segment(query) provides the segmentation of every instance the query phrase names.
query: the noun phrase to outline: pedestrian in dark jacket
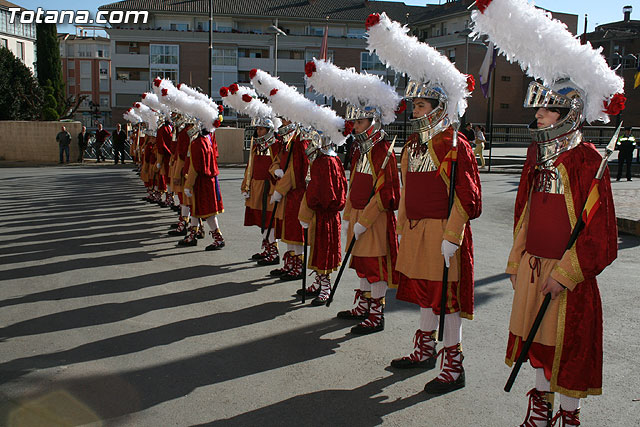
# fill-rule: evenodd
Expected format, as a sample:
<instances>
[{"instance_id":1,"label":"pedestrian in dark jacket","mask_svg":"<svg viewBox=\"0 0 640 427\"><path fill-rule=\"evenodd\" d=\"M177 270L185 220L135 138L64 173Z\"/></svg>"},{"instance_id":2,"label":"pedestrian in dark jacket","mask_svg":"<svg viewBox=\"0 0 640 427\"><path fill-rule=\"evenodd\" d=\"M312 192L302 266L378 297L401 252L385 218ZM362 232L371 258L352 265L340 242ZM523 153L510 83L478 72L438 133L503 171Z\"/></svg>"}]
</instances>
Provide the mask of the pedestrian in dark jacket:
<instances>
[{"instance_id":1,"label":"pedestrian in dark jacket","mask_svg":"<svg viewBox=\"0 0 640 427\"><path fill-rule=\"evenodd\" d=\"M59 163L62 164L63 162L63 153L67 154L66 155L66 162L69 163L69 147L71 140L71 136L67 130L65 126L62 126L60 132L56 135L56 140L59 144Z\"/></svg>"},{"instance_id":2,"label":"pedestrian in dark jacket","mask_svg":"<svg viewBox=\"0 0 640 427\"><path fill-rule=\"evenodd\" d=\"M126 131L122 130L120 123L118 123L115 131L112 137L114 154L114 163L117 164L119 157L123 165L125 162L125 145L127 137Z\"/></svg>"}]
</instances>

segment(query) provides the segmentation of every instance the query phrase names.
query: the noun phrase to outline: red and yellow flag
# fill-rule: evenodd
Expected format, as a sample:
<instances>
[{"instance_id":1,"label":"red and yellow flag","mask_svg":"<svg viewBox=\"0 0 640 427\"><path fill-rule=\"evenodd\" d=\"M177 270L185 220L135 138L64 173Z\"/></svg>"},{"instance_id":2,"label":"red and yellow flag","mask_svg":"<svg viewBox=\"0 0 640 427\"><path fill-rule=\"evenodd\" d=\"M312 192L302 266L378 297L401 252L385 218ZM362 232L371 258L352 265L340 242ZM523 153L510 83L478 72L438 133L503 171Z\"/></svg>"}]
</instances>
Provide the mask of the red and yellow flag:
<instances>
[{"instance_id":1,"label":"red and yellow flag","mask_svg":"<svg viewBox=\"0 0 640 427\"><path fill-rule=\"evenodd\" d=\"M450 179L451 176L452 164L457 161L457 147L453 148L452 148L443 160L440 166L440 167L446 174Z\"/></svg>"},{"instance_id":2,"label":"red and yellow flag","mask_svg":"<svg viewBox=\"0 0 640 427\"><path fill-rule=\"evenodd\" d=\"M593 218L596 212L602 203L600 197L598 188L599 184L599 179L594 179L591 185L582 215L583 221L586 227Z\"/></svg>"}]
</instances>

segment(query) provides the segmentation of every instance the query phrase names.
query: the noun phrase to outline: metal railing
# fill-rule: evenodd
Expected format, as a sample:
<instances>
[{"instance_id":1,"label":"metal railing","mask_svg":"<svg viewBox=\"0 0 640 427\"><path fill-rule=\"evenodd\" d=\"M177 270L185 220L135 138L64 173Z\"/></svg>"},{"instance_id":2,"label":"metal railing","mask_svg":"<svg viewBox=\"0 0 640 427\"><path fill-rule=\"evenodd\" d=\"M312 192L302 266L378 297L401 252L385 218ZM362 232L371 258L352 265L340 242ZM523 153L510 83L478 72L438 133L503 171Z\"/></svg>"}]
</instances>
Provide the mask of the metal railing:
<instances>
[{"instance_id":1,"label":"metal railing","mask_svg":"<svg viewBox=\"0 0 640 427\"><path fill-rule=\"evenodd\" d=\"M83 159L97 159L97 146L96 142L95 137L90 137L87 148L84 153ZM114 154L113 143L111 138L107 138L100 149L105 159L112 160L114 159ZM124 148L125 160L132 160L132 159L129 153L130 151L130 142L128 139L125 143Z\"/></svg>"}]
</instances>

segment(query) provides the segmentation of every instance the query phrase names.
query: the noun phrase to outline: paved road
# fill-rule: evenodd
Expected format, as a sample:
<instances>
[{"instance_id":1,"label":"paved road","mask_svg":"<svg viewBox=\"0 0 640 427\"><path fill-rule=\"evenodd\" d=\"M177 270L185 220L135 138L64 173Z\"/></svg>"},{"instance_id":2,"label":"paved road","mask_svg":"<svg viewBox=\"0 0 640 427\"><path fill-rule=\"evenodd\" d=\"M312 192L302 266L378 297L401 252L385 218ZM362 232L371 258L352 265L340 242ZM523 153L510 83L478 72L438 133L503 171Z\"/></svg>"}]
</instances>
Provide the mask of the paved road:
<instances>
[{"instance_id":1,"label":"paved road","mask_svg":"<svg viewBox=\"0 0 640 427\"><path fill-rule=\"evenodd\" d=\"M483 175L484 215L473 223L477 261L476 320L464 323L464 344L467 387L448 396L429 398L420 391L436 372L407 373L388 370L389 360L409 352L418 320L417 308L388 297L385 332L358 338L347 333L352 324L335 318L335 312L350 307L357 277L349 270L331 308L303 306L293 295L299 283L279 283L267 277L269 267L256 267L247 258L259 248L259 231L242 227L243 211L240 193L241 169L223 169L221 176L226 212L220 219L228 247L212 254L199 247L180 250L166 233L174 219L173 212L139 201L144 192L140 182L127 167L0 168L0 181L5 189L1 196L0 266L0 425L70 425L96 422L116 426L256 425L399 426L511 426L521 423L527 408L525 394L533 385L533 371L525 367L511 394L501 391L510 370L503 364L512 291L502 270L511 241L512 208L518 177L504 174ZM585 426L637 426L640 414L638 367L640 326L637 313L640 238L622 235L618 260L600 277L605 317L604 395L584 400L582 419Z\"/></svg>"}]
</instances>

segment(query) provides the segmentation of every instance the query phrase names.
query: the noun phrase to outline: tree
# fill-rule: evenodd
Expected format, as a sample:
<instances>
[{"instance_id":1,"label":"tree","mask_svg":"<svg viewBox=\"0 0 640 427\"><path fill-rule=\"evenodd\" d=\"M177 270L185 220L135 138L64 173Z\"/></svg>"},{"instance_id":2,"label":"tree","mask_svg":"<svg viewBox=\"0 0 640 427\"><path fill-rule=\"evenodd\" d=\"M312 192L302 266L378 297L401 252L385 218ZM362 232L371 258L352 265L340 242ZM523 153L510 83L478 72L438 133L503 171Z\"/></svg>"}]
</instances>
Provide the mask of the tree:
<instances>
[{"instance_id":1,"label":"tree","mask_svg":"<svg viewBox=\"0 0 640 427\"><path fill-rule=\"evenodd\" d=\"M37 73L40 86L44 88L47 84L47 80L51 82L52 94L56 102L55 108L58 116L65 114L66 104L65 87L62 73L60 52L56 24L50 24L40 23L36 25Z\"/></svg>"},{"instance_id":2,"label":"tree","mask_svg":"<svg viewBox=\"0 0 640 427\"><path fill-rule=\"evenodd\" d=\"M0 47L0 95L0 120L35 120L40 119L44 97L43 92L34 76L29 68L10 51L6 48Z\"/></svg>"},{"instance_id":3,"label":"tree","mask_svg":"<svg viewBox=\"0 0 640 427\"><path fill-rule=\"evenodd\" d=\"M58 103L54 95L54 89L51 80L47 80L43 88L44 94L44 103L42 113L42 119L46 121L55 121L59 120L60 116L58 113Z\"/></svg>"}]
</instances>

